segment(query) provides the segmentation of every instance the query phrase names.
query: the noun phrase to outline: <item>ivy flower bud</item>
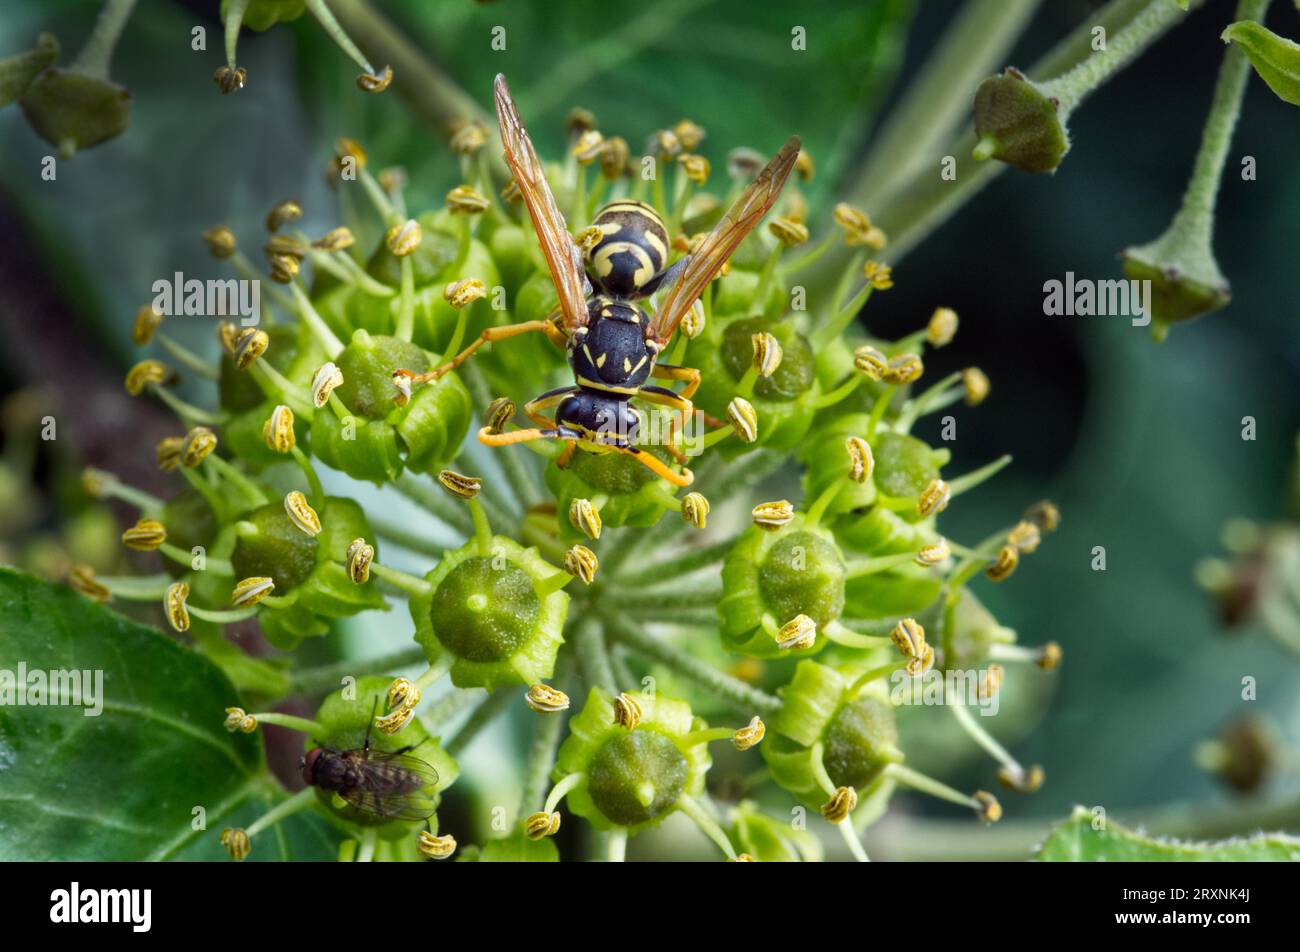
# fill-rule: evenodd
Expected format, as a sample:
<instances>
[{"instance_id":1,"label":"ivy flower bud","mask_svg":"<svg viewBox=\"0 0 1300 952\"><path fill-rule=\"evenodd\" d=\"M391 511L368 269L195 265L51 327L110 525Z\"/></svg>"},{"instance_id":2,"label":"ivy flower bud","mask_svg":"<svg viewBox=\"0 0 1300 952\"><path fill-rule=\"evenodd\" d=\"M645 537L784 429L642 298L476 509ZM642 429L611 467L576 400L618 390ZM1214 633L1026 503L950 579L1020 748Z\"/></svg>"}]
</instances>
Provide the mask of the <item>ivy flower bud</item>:
<instances>
[{"instance_id":1,"label":"ivy flower bud","mask_svg":"<svg viewBox=\"0 0 1300 952\"><path fill-rule=\"evenodd\" d=\"M386 65L379 73L361 73L356 80L356 85L360 90L371 93L380 93L386 90L391 84L394 74L391 66Z\"/></svg>"},{"instance_id":2,"label":"ivy flower bud","mask_svg":"<svg viewBox=\"0 0 1300 952\"><path fill-rule=\"evenodd\" d=\"M266 220L266 230L275 233L283 226L302 218L303 210L300 204L294 200L284 200L273 207L268 214Z\"/></svg>"},{"instance_id":3,"label":"ivy flower bud","mask_svg":"<svg viewBox=\"0 0 1300 952\"><path fill-rule=\"evenodd\" d=\"M1058 528L1060 521L1060 513L1056 505L1047 500L1042 500L1029 507L1024 514L1025 519L1034 523L1044 532L1053 532Z\"/></svg>"},{"instance_id":4,"label":"ivy flower bud","mask_svg":"<svg viewBox=\"0 0 1300 952\"><path fill-rule=\"evenodd\" d=\"M684 316L680 326L681 332L689 339L695 339L704 331L706 319L703 304L700 299L696 299L692 306Z\"/></svg>"},{"instance_id":5,"label":"ivy flower bud","mask_svg":"<svg viewBox=\"0 0 1300 952\"><path fill-rule=\"evenodd\" d=\"M642 709L638 701L628 693L622 693L614 700L614 722L629 731L634 731L641 722L642 718Z\"/></svg>"},{"instance_id":6,"label":"ivy flower bud","mask_svg":"<svg viewBox=\"0 0 1300 952\"><path fill-rule=\"evenodd\" d=\"M807 226L791 217L787 216L779 216L770 221L768 227L769 231L786 247L793 247L807 242L810 234Z\"/></svg>"},{"instance_id":7,"label":"ivy flower bud","mask_svg":"<svg viewBox=\"0 0 1300 952\"><path fill-rule=\"evenodd\" d=\"M133 396L139 396L147 386L162 385L171 378L172 372L167 366L157 360L149 359L137 363L129 370L125 380L125 387L128 393Z\"/></svg>"},{"instance_id":8,"label":"ivy flower bud","mask_svg":"<svg viewBox=\"0 0 1300 952\"><path fill-rule=\"evenodd\" d=\"M167 588L164 599L165 612L169 622L176 632L186 632L190 626L190 618L187 606L187 600L190 593L190 587L188 583L179 581L172 584Z\"/></svg>"},{"instance_id":9,"label":"ivy flower bud","mask_svg":"<svg viewBox=\"0 0 1300 952\"><path fill-rule=\"evenodd\" d=\"M181 437L168 437L159 441L156 448L157 464L162 471L173 471L181 465L182 454L185 443L185 439Z\"/></svg>"},{"instance_id":10,"label":"ivy flower bud","mask_svg":"<svg viewBox=\"0 0 1300 952\"><path fill-rule=\"evenodd\" d=\"M842 786L837 788L832 796L821 808L821 814L830 823L837 824L846 820L857 806L858 796L854 787Z\"/></svg>"},{"instance_id":11,"label":"ivy flower bud","mask_svg":"<svg viewBox=\"0 0 1300 952\"><path fill-rule=\"evenodd\" d=\"M1055 171L1070 147L1068 135L1061 117L1059 102L1046 94L1039 85L1030 81L1018 70L1010 67L1001 74L986 79L977 90L974 103L975 132L980 139L974 154L980 161L993 157L1024 170L1037 173Z\"/></svg>"},{"instance_id":12,"label":"ivy flower bud","mask_svg":"<svg viewBox=\"0 0 1300 952\"><path fill-rule=\"evenodd\" d=\"M483 124L476 120L459 120L450 138L450 145L453 151L460 155L472 155L479 151L487 142L487 132Z\"/></svg>"},{"instance_id":13,"label":"ivy flower bud","mask_svg":"<svg viewBox=\"0 0 1300 952\"><path fill-rule=\"evenodd\" d=\"M112 594L108 588L98 581L93 567L83 564L73 565L68 574L67 581L70 588L82 595L97 602L105 603L112 600Z\"/></svg>"},{"instance_id":14,"label":"ivy flower bud","mask_svg":"<svg viewBox=\"0 0 1300 952\"><path fill-rule=\"evenodd\" d=\"M873 346L863 344L854 351L854 365L857 370L873 380L880 381L889 368L889 360L885 354Z\"/></svg>"},{"instance_id":15,"label":"ivy flower bud","mask_svg":"<svg viewBox=\"0 0 1300 952\"><path fill-rule=\"evenodd\" d=\"M598 508L589 499L581 498L573 498L569 508L569 520L572 525L591 539L599 539L602 527L602 523Z\"/></svg>"},{"instance_id":16,"label":"ivy flower bud","mask_svg":"<svg viewBox=\"0 0 1300 952\"><path fill-rule=\"evenodd\" d=\"M162 322L163 316L150 304L140 308L137 312L132 331L132 341L140 346L144 346L152 340L154 333Z\"/></svg>"},{"instance_id":17,"label":"ivy flower bud","mask_svg":"<svg viewBox=\"0 0 1300 952\"><path fill-rule=\"evenodd\" d=\"M937 542L923 546L918 551L915 562L922 567L933 567L946 561L951 555L951 548L946 540L941 539Z\"/></svg>"},{"instance_id":18,"label":"ivy flower bud","mask_svg":"<svg viewBox=\"0 0 1300 952\"><path fill-rule=\"evenodd\" d=\"M595 113L584 107L573 106L566 115L565 128L570 138L575 138L588 130L597 128L598 124Z\"/></svg>"},{"instance_id":19,"label":"ivy flower bud","mask_svg":"<svg viewBox=\"0 0 1300 952\"><path fill-rule=\"evenodd\" d=\"M561 818L558 812L547 813L542 811L530 815L526 820L524 826L525 835L530 840L539 840L556 834L560 828Z\"/></svg>"},{"instance_id":20,"label":"ivy flower bud","mask_svg":"<svg viewBox=\"0 0 1300 952\"><path fill-rule=\"evenodd\" d=\"M422 230L420 225L415 219L409 219L404 223L391 226L385 233L385 246L396 257L405 257L410 255L418 248L422 241Z\"/></svg>"},{"instance_id":21,"label":"ivy flower bud","mask_svg":"<svg viewBox=\"0 0 1300 952\"><path fill-rule=\"evenodd\" d=\"M445 859L449 857L455 852L457 845L455 838L450 835L436 836L427 830L423 830L418 833L417 850L421 855L431 859Z\"/></svg>"},{"instance_id":22,"label":"ivy flower bud","mask_svg":"<svg viewBox=\"0 0 1300 952\"><path fill-rule=\"evenodd\" d=\"M311 391L314 405L318 408L324 407L333 391L344 383L344 377L342 371L332 362L327 362L320 367L313 376Z\"/></svg>"},{"instance_id":23,"label":"ivy flower bud","mask_svg":"<svg viewBox=\"0 0 1300 952\"><path fill-rule=\"evenodd\" d=\"M945 346L954 339L959 324L958 315L952 308L940 307L933 312L927 326L927 338L931 345L937 348Z\"/></svg>"},{"instance_id":24,"label":"ivy flower bud","mask_svg":"<svg viewBox=\"0 0 1300 952\"><path fill-rule=\"evenodd\" d=\"M754 525L768 531L774 531L790 523L794 517L794 507L787 499L761 503L752 509L751 514Z\"/></svg>"},{"instance_id":25,"label":"ivy flower bud","mask_svg":"<svg viewBox=\"0 0 1300 952\"><path fill-rule=\"evenodd\" d=\"M887 265L873 259L864 263L863 270L863 275L875 290L885 291L893 288L892 273L892 268Z\"/></svg>"},{"instance_id":26,"label":"ivy flower bud","mask_svg":"<svg viewBox=\"0 0 1300 952\"><path fill-rule=\"evenodd\" d=\"M464 499L472 499L480 493L483 485L482 478L469 476L450 470L441 470L437 478L439 483L451 495Z\"/></svg>"},{"instance_id":27,"label":"ivy flower bud","mask_svg":"<svg viewBox=\"0 0 1300 952\"><path fill-rule=\"evenodd\" d=\"M446 200L447 207L455 214L477 215L482 213L490 207L490 200L475 190L472 186L463 184L457 186L447 193Z\"/></svg>"},{"instance_id":28,"label":"ivy flower bud","mask_svg":"<svg viewBox=\"0 0 1300 952\"><path fill-rule=\"evenodd\" d=\"M538 683L531 686L525 696L526 702L531 709L538 713L557 713L568 709L570 705L570 698L564 692L545 684Z\"/></svg>"},{"instance_id":29,"label":"ivy flower bud","mask_svg":"<svg viewBox=\"0 0 1300 952\"><path fill-rule=\"evenodd\" d=\"M758 745L764 738L766 731L766 726L759 716L755 715L746 726L737 730L733 735L733 744L737 750L742 751L748 750Z\"/></svg>"},{"instance_id":30,"label":"ivy flower bud","mask_svg":"<svg viewBox=\"0 0 1300 952\"><path fill-rule=\"evenodd\" d=\"M871 478L875 463L873 454L870 445L862 438L855 436L846 438L845 445L850 461L849 477L854 483L862 484Z\"/></svg>"},{"instance_id":31,"label":"ivy flower bud","mask_svg":"<svg viewBox=\"0 0 1300 952\"><path fill-rule=\"evenodd\" d=\"M766 158L756 150L748 147L738 147L728 152L727 163L728 174L734 179L748 181L754 178L762 169L766 162Z\"/></svg>"},{"instance_id":32,"label":"ivy flower bud","mask_svg":"<svg viewBox=\"0 0 1300 952\"><path fill-rule=\"evenodd\" d=\"M927 645L924 627L913 618L902 618L890 632L890 639L904 657L911 659L924 656Z\"/></svg>"},{"instance_id":33,"label":"ivy flower bud","mask_svg":"<svg viewBox=\"0 0 1300 952\"><path fill-rule=\"evenodd\" d=\"M276 406L264 424L262 432L263 439L268 448L275 452L286 453L293 449L296 445L296 437L294 429L294 416L291 408L282 404Z\"/></svg>"},{"instance_id":34,"label":"ivy flower bud","mask_svg":"<svg viewBox=\"0 0 1300 952\"><path fill-rule=\"evenodd\" d=\"M297 490L293 490L284 497L284 508L291 522L302 532L313 537L321 533L321 523L317 512L311 507L303 493Z\"/></svg>"},{"instance_id":35,"label":"ivy flower bud","mask_svg":"<svg viewBox=\"0 0 1300 952\"><path fill-rule=\"evenodd\" d=\"M257 604L273 592L275 585L274 580L269 577L261 577L255 576L241 579L232 590L231 601L236 608L248 607Z\"/></svg>"},{"instance_id":36,"label":"ivy flower bud","mask_svg":"<svg viewBox=\"0 0 1300 952\"><path fill-rule=\"evenodd\" d=\"M726 413L728 421L739 438L745 443L754 443L758 436L758 422L757 413L751 403L743 397L736 396L729 402Z\"/></svg>"},{"instance_id":37,"label":"ivy flower bud","mask_svg":"<svg viewBox=\"0 0 1300 952\"><path fill-rule=\"evenodd\" d=\"M1021 552L1026 553L1033 553L1039 546L1041 542L1041 533L1039 527L1034 523L1028 520L1021 520L1011 531L1008 535L1007 541Z\"/></svg>"},{"instance_id":38,"label":"ivy flower bud","mask_svg":"<svg viewBox=\"0 0 1300 952\"><path fill-rule=\"evenodd\" d=\"M706 157L694 154L683 154L676 158L687 178L697 185L702 186L706 184L711 172L711 165Z\"/></svg>"},{"instance_id":39,"label":"ivy flower bud","mask_svg":"<svg viewBox=\"0 0 1300 952\"><path fill-rule=\"evenodd\" d=\"M1008 544L1001 547L993 563L985 569L985 575L991 580L997 582L1004 580L1014 572L1019 563L1019 553L1016 547Z\"/></svg>"},{"instance_id":40,"label":"ivy flower bud","mask_svg":"<svg viewBox=\"0 0 1300 952\"><path fill-rule=\"evenodd\" d=\"M599 564L596 554L590 549L581 545L574 545L565 554L563 562L564 568L567 573L579 578L586 584L591 584L598 569Z\"/></svg>"},{"instance_id":41,"label":"ivy flower bud","mask_svg":"<svg viewBox=\"0 0 1300 952\"><path fill-rule=\"evenodd\" d=\"M282 254L273 254L268 256L268 264L270 276L276 282L282 284L290 284L298 274L301 268L301 261L296 255Z\"/></svg>"},{"instance_id":42,"label":"ivy flower bud","mask_svg":"<svg viewBox=\"0 0 1300 952\"><path fill-rule=\"evenodd\" d=\"M994 663L989 665L978 681L977 688L977 695L980 701L987 701L994 697L1000 690L1005 680L1005 669L1002 665Z\"/></svg>"},{"instance_id":43,"label":"ivy flower bud","mask_svg":"<svg viewBox=\"0 0 1300 952\"><path fill-rule=\"evenodd\" d=\"M571 153L580 165L586 166L597 160L602 150L604 139L600 132L593 128L582 130L572 148Z\"/></svg>"},{"instance_id":44,"label":"ivy flower bud","mask_svg":"<svg viewBox=\"0 0 1300 952\"><path fill-rule=\"evenodd\" d=\"M497 434L502 432L516 412L516 405L509 398L502 397L492 400L484 414L485 425L489 433Z\"/></svg>"},{"instance_id":45,"label":"ivy flower bud","mask_svg":"<svg viewBox=\"0 0 1300 952\"><path fill-rule=\"evenodd\" d=\"M615 136L607 139L603 142L599 158L601 173L606 180L615 180L622 176L627 167L630 156L630 147L624 138Z\"/></svg>"},{"instance_id":46,"label":"ivy flower bud","mask_svg":"<svg viewBox=\"0 0 1300 952\"><path fill-rule=\"evenodd\" d=\"M925 517L944 511L948 506L951 496L951 488L946 481L937 478L932 480L918 496L916 511L920 516Z\"/></svg>"},{"instance_id":47,"label":"ivy flower bud","mask_svg":"<svg viewBox=\"0 0 1300 952\"><path fill-rule=\"evenodd\" d=\"M1005 788L1021 794L1031 794L1040 789L1045 780L1045 773L1041 765L1034 765L1030 767L1014 770L1008 767L1002 767L997 774L998 780Z\"/></svg>"},{"instance_id":48,"label":"ivy flower bud","mask_svg":"<svg viewBox=\"0 0 1300 952\"><path fill-rule=\"evenodd\" d=\"M243 66L232 69L226 64L222 64L215 71L212 77L213 81L223 95L228 95L243 88L247 81L247 71Z\"/></svg>"},{"instance_id":49,"label":"ivy flower bud","mask_svg":"<svg viewBox=\"0 0 1300 952\"><path fill-rule=\"evenodd\" d=\"M920 378L924 371L924 366L920 357L915 354L903 354L890 359L882 377L885 382L892 385L903 385L911 383Z\"/></svg>"},{"instance_id":50,"label":"ivy flower bud","mask_svg":"<svg viewBox=\"0 0 1300 952\"><path fill-rule=\"evenodd\" d=\"M682 151L682 143L673 130L658 130L652 137L650 143L651 150L662 158L673 158Z\"/></svg>"},{"instance_id":51,"label":"ivy flower bud","mask_svg":"<svg viewBox=\"0 0 1300 952\"><path fill-rule=\"evenodd\" d=\"M974 800L979 804L977 814L982 821L988 824L996 823L1002 817L1002 809L999 802L992 794L985 791L976 791L973 795Z\"/></svg>"},{"instance_id":52,"label":"ivy flower bud","mask_svg":"<svg viewBox=\"0 0 1300 952\"><path fill-rule=\"evenodd\" d=\"M221 845L226 848L231 858L237 862L241 862L251 853L251 846L250 839L246 831L240 828L227 828L221 833L220 840Z\"/></svg>"},{"instance_id":53,"label":"ivy flower bud","mask_svg":"<svg viewBox=\"0 0 1300 952\"><path fill-rule=\"evenodd\" d=\"M236 367L240 370L245 370L264 355L270 345L270 338L266 331L256 328L247 328L238 337L233 358Z\"/></svg>"},{"instance_id":54,"label":"ivy flower bud","mask_svg":"<svg viewBox=\"0 0 1300 952\"><path fill-rule=\"evenodd\" d=\"M125 530L120 537L123 544L129 548L143 552L156 551L166 542L168 535L166 528L162 523L154 519L146 518L140 518L133 526Z\"/></svg>"},{"instance_id":55,"label":"ivy flower bud","mask_svg":"<svg viewBox=\"0 0 1300 952\"><path fill-rule=\"evenodd\" d=\"M349 545L345 556L347 574L352 581L357 584L364 584L369 580L370 566L373 561L375 554L374 546L367 543L364 538L356 538Z\"/></svg>"},{"instance_id":56,"label":"ivy flower bud","mask_svg":"<svg viewBox=\"0 0 1300 952\"><path fill-rule=\"evenodd\" d=\"M1061 663L1063 652L1058 642L1047 642L1040 650L1039 655L1035 662L1040 669L1047 670L1053 670Z\"/></svg>"},{"instance_id":57,"label":"ivy flower bud","mask_svg":"<svg viewBox=\"0 0 1300 952\"><path fill-rule=\"evenodd\" d=\"M761 377L770 377L779 368L783 355L781 345L773 334L766 332L751 334L751 340L753 348L753 366Z\"/></svg>"},{"instance_id":58,"label":"ivy flower bud","mask_svg":"<svg viewBox=\"0 0 1300 952\"><path fill-rule=\"evenodd\" d=\"M240 330L232 321L222 320L217 324L217 335L223 349L226 354L233 357Z\"/></svg>"},{"instance_id":59,"label":"ivy flower bud","mask_svg":"<svg viewBox=\"0 0 1300 952\"><path fill-rule=\"evenodd\" d=\"M355 237L351 230L345 226L340 226L331 230L324 235L312 242L312 247L327 252L341 251L353 246L355 242Z\"/></svg>"},{"instance_id":60,"label":"ivy flower bud","mask_svg":"<svg viewBox=\"0 0 1300 952\"><path fill-rule=\"evenodd\" d=\"M963 370L961 374L961 380L965 395L965 402L970 406L976 406L983 402L989 394L991 387L989 379L985 373L977 367L971 367Z\"/></svg>"},{"instance_id":61,"label":"ivy flower bud","mask_svg":"<svg viewBox=\"0 0 1300 952\"><path fill-rule=\"evenodd\" d=\"M470 278L449 283L444 287L443 297L453 308L458 310L467 306L473 302L486 296L487 290L484 282L476 278Z\"/></svg>"},{"instance_id":62,"label":"ivy flower bud","mask_svg":"<svg viewBox=\"0 0 1300 952\"><path fill-rule=\"evenodd\" d=\"M707 499L700 492L690 492L682 500L681 514L684 521L698 529L706 529L707 517L711 507Z\"/></svg>"},{"instance_id":63,"label":"ivy flower bud","mask_svg":"<svg viewBox=\"0 0 1300 952\"><path fill-rule=\"evenodd\" d=\"M247 734L256 730L258 723L256 719L242 708L238 707L226 707L225 712L226 716L223 723L224 728L231 733L239 732Z\"/></svg>"},{"instance_id":64,"label":"ivy flower bud","mask_svg":"<svg viewBox=\"0 0 1300 952\"><path fill-rule=\"evenodd\" d=\"M815 621L805 614L799 614L784 624L779 630L775 639L778 647L782 650L803 650L815 646L817 629Z\"/></svg>"},{"instance_id":65,"label":"ivy flower bud","mask_svg":"<svg viewBox=\"0 0 1300 952\"><path fill-rule=\"evenodd\" d=\"M181 455L181 464L186 468L195 468L210 454L215 450L218 442L216 435L207 427L199 426L189 431L184 439Z\"/></svg>"},{"instance_id":66,"label":"ivy flower bud","mask_svg":"<svg viewBox=\"0 0 1300 952\"><path fill-rule=\"evenodd\" d=\"M692 151L696 149L706 136L706 130L691 120L683 118L674 125L673 131L683 148Z\"/></svg>"}]
</instances>

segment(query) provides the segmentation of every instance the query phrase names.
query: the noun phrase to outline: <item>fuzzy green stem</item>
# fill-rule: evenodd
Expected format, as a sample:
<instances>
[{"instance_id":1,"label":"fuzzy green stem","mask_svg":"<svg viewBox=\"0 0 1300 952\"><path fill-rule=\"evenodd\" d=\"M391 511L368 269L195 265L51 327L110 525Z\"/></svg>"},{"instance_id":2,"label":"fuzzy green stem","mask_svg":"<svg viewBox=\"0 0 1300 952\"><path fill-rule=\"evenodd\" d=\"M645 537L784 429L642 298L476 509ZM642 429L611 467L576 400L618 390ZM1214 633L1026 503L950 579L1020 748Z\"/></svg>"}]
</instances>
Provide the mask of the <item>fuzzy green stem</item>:
<instances>
[{"instance_id":1,"label":"fuzzy green stem","mask_svg":"<svg viewBox=\"0 0 1300 952\"><path fill-rule=\"evenodd\" d=\"M488 696L478 705L462 727L445 745L446 752L454 757L459 756L485 728L489 726L515 702L516 698L512 691L498 690Z\"/></svg>"},{"instance_id":2,"label":"fuzzy green stem","mask_svg":"<svg viewBox=\"0 0 1300 952\"><path fill-rule=\"evenodd\" d=\"M306 7L318 21L325 31L343 51L351 59L365 72L374 75L375 71L368 60L361 52L337 20L324 0L306 0Z\"/></svg>"},{"instance_id":3,"label":"fuzzy green stem","mask_svg":"<svg viewBox=\"0 0 1300 952\"><path fill-rule=\"evenodd\" d=\"M667 561L655 563L646 568L636 570L628 580L644 586L649 586L657 583L676 579L720 562L736 543L740 536L732 536L712 545L683 553Z\"/></svg>"},{"instance_id":4,"label":"fuzzy green stem","mask_svg":"<svg viewBox=\"0 0 1300 952\"><path fill-rule=\"evenodd\" d=\"M270 724L306 734L310 737L321 738L326 732L322 725L314 720L276 712L259 712L252 715L260 725Z\"/></svg>"},{"instance_id":5,"label":"fuzzy green stem","mask_svg":"<svg viewBox=\"0 0 1300 952\"><path fill-rule=\"evenodd\" d=\"M290 696L312 695L339 689L345 677L360 678L370 674L388 673L415 665L425 660L424 649L418 646L412 646L399 651L369 659L349 659L325 665L297 670L290 674Z\"/></svg>"},{"instance_id":6,"label":"fuzzy green stem","mask_svg":"<svg viewBox=\"0 0 1300 952\"><path fill-rule=\"evenodd\" d=\"M250 840L262 831L307 808L316 801L316 790L312 787L306 787L286 799L262 816L248 827L245 831Z\"/></svg>"},{"instance_id":7,"label":"fuzzy green stem","mask_svg":"<svg viewBox=\"0 0 1300 952\"><path fill-rule=\"evenodd\" d=\"M740 713L748 716L756 712L765 717L774 716L782 707L780 699L719 671L707 663L658 638L646 633L623 615L603 615L602 619L610 636L646 658L663 665L695 683L730 705Z\"/></svg>"},{"instance_id":8,"label":"fuzzy green stem","mask_svg":"<svg viewBox=\"0 0 1300 952\"><path fill-rule=\"evenodd\" d=\"M431 584L421 578L372 561L369 569L373 575L413 597L427 596L432 590Z\"/></svg>"},{"instance_id":9,"label":"fuzzy green stem","mask_svg":"<svg viewBox=\"0 0 1300 952\"><path fill-rule=\"evenodd\" d=\"M252 0L229 0L224 21L224 41L228 67L232 70L236 68L236 57L238 38L245 12Z\"/></svg>"},{"instance_id":10,"label":"fuzzy green stem","mask_svg":"<svg viewBox=\"0 0 1300 952\"><path fill-rule=\"evenodd\" d=\"M137 0L106 0L90 36L69 69L85 75L108 81L112 55L123 30L135 7Z\"/></svg>"},{"instance_id":11,"label":"fuzzy green stem","mask_svg":"<svg viewBox=\"0 0 1300 952\"><path fill-rule=\"evenodd\" d=\"M472 520L464 508L455 505L443 491L432 486L410 472L405 472L390 484L400 493L413 501L445 524L468 536L473 530Z\"/></svg>"},{"instance_id":12,"label":"fuzzy green stem","mask_svg":"<svg viewBox=\"0 0 1300 952\"><path fill-rule=\"evenodd\" d=\"M698 801L688 795L682 795L678 802L678 808L693 821L700 830L711 840L715 843L728 859L735 860L737 855L733 846L717 821Z\"/></svg>"}]
</instances>

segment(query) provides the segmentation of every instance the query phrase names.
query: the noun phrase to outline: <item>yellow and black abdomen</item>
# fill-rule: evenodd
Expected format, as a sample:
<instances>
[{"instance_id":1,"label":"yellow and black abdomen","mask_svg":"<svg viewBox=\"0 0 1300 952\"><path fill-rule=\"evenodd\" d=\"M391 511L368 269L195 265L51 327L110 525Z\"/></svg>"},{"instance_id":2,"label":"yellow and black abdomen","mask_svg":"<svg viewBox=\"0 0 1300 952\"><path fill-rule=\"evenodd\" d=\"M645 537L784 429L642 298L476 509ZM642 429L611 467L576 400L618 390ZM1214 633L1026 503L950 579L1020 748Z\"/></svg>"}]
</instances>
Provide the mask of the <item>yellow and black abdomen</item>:
<instances>
[{"instance_id":1,"label":"yellow and black abdomen","mask_svg":"<svg viewBox=\"0 0 1300 952\"><path fill-rule=\"evenodd\" d=\"M591 278L605 293L622 298L634 297L666 265L669 252L667 231L661 218L651 206L635 200L622 200L607 204L600 211L592 224L601 230L602 237L589 253L587 259Z\"/></svg>"}]
</instances>

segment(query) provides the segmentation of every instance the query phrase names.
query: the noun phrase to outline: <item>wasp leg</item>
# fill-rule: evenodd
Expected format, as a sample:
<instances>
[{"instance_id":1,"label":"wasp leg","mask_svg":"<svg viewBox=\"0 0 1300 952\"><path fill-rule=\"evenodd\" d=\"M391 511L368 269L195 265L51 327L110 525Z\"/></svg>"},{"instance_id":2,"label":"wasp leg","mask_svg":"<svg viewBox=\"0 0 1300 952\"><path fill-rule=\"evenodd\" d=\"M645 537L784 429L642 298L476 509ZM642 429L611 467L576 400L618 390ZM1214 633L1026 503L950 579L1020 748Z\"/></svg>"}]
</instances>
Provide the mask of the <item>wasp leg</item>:
<instances>
[{"instance_id":1,"label":"wasp leg","mask_svg":"<svg viewBox=\"0 0 1300 952\"><path fill-rule=\"evenodd\" d=\"M686 400L691 400L702 382L701 372L696 368L667 364L656 364L650 376L660 379L686 382L685 386L678 396ZM716 428L726 425L724 421L719 420L701 411L702 418L708 426ZM677 424L685 428L685 412L678 413ZM670 435L670 445L676 446L675 429Z\"/></svg>"},{"instance_id":2,"label":"wasp leg","mask_svg":"<svg viewBox=\"0 0 1300 952\"><path fill-rule=\"evenodd\" d=\"M695 479L692 470L684 468L680 473L672 471L660 458L630 445L610 443L605 445L612 451L629 455L648 468L659 477L678 487L686 487L691 485Z\"/></svg>"},{"instance_id":3,"label":"wasp leg","mask_svg":"<svg viewBox=\"0 0 1300 952\"><path fill-rule=\"evenodd\" d=\"M541 412L558 405L563 399L577 391L577 387L565 387L550 391L528 402L524 407L524 412L529 419L544 429L555 427L557 421ZM555 465L561 469L567 468L578 445L573 441L568 441L566 448L555 460Z\"/></svg>"},{"instance_id":4,"label":"wasp leg","mask_svg":"<svg viewBox=\"0 0 1300 952\"><path fill-rule=\"evenodd\" d=\"M488 427L481 428L478 433L478 440L485 445L499 447L545 439L558 440L582 440L582 434L572 428L560 426L546 429L536 428L520 429L507 432L494 432Z\"/></svg>"},{"instance_id":5,"label":"wasp leg","mask_svg":"<svg viewBox=\"0 0 1300 952\"><path fill-rule=\"evenodd\" d=\"M425 383L435 381L456 369L486 343L512 338L529 333L542 332L557 346L564 347L566 339L563 333L555 324L548 320L534 320L520 323L490 327L484 330L480 336L451 360L426 373L408 375L412 384Z\"/></svg>"},{"instance_id":6,"label":"wasp leg","mask_svg":"<svg viewBox=\"0 0 1300 952\"><path fill-rule=\"evenodd\" d=\"M688 397L666 388L650 385L643 385L638 392L638 396L650 403L679 411L671 420L666 447L677 461L684 464L687 459L686 454L677 447L677 438L678 424L683 422L686 415L693 411L693 404Z\"/></svg>"}]
</instances>

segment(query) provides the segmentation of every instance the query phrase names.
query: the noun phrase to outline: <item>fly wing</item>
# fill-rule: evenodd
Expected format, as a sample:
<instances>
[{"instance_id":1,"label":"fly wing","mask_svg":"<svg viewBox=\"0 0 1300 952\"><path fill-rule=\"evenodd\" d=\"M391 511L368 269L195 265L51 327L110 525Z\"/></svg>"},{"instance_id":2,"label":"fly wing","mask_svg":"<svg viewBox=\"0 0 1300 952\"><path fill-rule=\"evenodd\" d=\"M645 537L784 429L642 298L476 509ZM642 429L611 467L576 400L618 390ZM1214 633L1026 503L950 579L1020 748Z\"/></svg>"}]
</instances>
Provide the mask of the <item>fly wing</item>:
<instances>
[{"instance_id":1,"label":"fly wing","mask_svg":"<svg viewBox=\"0 0 1300 952\"><path fill-rule=\"evenodd\" d=\"M745 237L761 220L774 204L795 164L801 145L800 137L794 136L785 143L688 259L680 275L667 292L652 321L649 333L661 345L667 343L685 315Z\"/></svg>"},{"instance_id":2,"label":"fly wing","mask_svg":"<svg viewBox=\"0 0 1300 952\"><path fill-rule=\"evenodd\" d=\"M587 325L586 291L587 287L582 253L573 240L547 181L541 163L520 117L503 75L498 74L495 81L495 101L505 158L529 212L557 292L565 325L570 329Z\"/></svg>"},{"instance_id":3,"label":"fly wing","mask_svg":"<svg viewBox=\"0 0 1300 952\"><path fill-rule=\"evenodd\" d=\"M409 754L396 754L370 749L360 759L363 780L355 786L339 791L341 797L356 808L379 817L408 821L419 821L432 815L436 810L436 798L426 792L426 788L435 786L438 781L437 771L429 763Z\"/></svg>"}]
</instances>

